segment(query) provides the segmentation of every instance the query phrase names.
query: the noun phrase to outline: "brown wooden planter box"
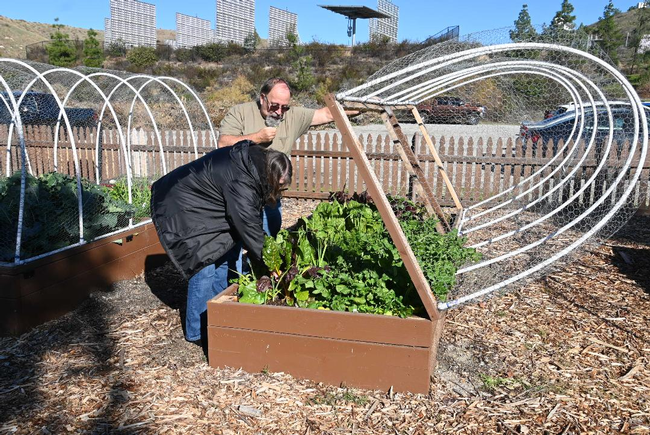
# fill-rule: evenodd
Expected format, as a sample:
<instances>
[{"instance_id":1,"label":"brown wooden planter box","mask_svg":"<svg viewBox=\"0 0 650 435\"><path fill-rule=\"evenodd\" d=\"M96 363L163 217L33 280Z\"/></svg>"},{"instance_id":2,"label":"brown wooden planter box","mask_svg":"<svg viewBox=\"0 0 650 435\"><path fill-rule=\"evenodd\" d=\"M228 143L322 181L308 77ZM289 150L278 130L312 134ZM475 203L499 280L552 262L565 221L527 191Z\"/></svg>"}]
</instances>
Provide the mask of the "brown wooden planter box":
<instances>
[{"instance_id":1,"label":"brown wooden planter box","mask_svg":"<svg viewBox=\"0 0 650 435\"><path fill-rule=\"evenodd\" d=\"M153 224L149 224L122 232L107 238L63 251L23 265L8 267L0 267L0 336L19 335L42 323L59 317L75 308L95 290L107 289L114 282L135 277L144 271L147 257L158 254L165 254L160 244Z\"/></svg>"},{"instance_id":2,"label":"brown wooden planter box","mask_svg":"<svg viewBox=\"0 0 650 435\"><path fill-rule=\"evenodd\" d=\"M429 390L431 373L435 365L436 350L443 323L443 316L436 322L422 318L413 317L405 319L389 316L239 303L236 299L237 285L233 285L208 303L208 340L209 364L213 367L240 367L249 372L271 371L288 373L296 377L334 385L344 385L359 388L404 391L426 394Z\"/></svg>"}]
</instances>

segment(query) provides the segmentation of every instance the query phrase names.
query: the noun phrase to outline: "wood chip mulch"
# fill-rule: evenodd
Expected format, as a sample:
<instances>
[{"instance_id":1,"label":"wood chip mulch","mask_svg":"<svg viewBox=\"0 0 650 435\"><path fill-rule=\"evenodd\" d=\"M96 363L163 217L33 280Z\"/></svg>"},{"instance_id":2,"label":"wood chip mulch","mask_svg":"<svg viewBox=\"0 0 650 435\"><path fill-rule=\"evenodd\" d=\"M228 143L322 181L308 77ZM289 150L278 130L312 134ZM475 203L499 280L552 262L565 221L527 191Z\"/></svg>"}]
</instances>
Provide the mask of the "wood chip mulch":
<instances>
[{"instance_id":1,"label":"wood chip mulch","mask_svg":"<svg viewBox=\"0 0 650 435\"><path fill-rule=\"evenodd\" d=\"M295 378L282 373L248 373L235 369L214 369L208 366L202 349L183 340L181 324L185 284L169 264L138 278L116 284L111 291L96 293L78 310L19 337L0 339L0 434L120 433L261 434L650 434L650 218L637 217L604 245L589 248L569 266L516 291L477 304L463 306L448 313L429 396L333 387ZM309 213L315 203L285 200L284 213L286 222Z\"/></svg>"}]
</instances>

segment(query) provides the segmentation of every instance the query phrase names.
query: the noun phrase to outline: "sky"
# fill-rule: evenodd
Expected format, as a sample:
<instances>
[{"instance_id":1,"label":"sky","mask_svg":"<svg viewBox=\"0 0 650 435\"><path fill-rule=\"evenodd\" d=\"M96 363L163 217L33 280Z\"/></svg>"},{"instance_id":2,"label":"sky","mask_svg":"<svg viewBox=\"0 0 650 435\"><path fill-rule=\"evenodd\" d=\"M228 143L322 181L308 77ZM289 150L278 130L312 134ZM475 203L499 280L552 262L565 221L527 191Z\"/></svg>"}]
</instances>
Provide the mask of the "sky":
<instances>
[{"instance_id":1,"label":"sky","mask_svg":"<svg viewBox=\"0 0 650 435\"><path fill-rule=\"evenodd\" d=\"M466 0L462 1L438 0L391 0L399 9L398 40L422 41L448 27L459 25L461 35L512 26L522 8L523 3L527 2L530 16L534 25L548 24L560 7L563 0ZM298 33L303 42L319 41L325 43L350 44L350 39L347 35L347 19L343 16L324 9L318 5L339 5L377 7L377 0L256 0L256 29L262 38L268 38L268 17L270 5L298 14ZM54 19L58 17L61 24L84 28L104 29L104 18L110 17L109 0L0 0L0 14L9 18L46 23L54 23ZM157 28L175 30L175 12L210 20L214 29L216 9L215 0L147 0L156 6ZM592 24L601 17L608 0L570 0L575 9L573 14L577 16L576 23ZM368 30L368 20L358 19L357 23L356 42L365 42L369 39ZM614 0L614 6L624 12L638 2L630 0Z\"/></svg>"}]
</instances>

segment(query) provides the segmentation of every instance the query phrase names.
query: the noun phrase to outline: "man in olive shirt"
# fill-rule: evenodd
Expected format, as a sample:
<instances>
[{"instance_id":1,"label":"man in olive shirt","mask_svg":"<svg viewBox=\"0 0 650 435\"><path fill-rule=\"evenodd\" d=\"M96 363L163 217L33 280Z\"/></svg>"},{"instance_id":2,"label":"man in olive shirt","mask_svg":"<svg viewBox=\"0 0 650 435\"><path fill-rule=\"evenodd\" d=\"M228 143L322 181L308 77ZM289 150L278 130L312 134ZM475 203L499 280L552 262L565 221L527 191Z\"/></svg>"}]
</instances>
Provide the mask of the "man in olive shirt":
<instances>
[{"instance_id":1,"label":"man in olive shirt","mask_svg":"<svg viewBox=\"0 0 650 435\"><path fill-rule=\"evenodd\" d=\"M231 108L221 122L218 147L230 146L242 140L250 140L256 143L264 145L290 155L294 144L299 137L308 131L309 127L334 121L329 108L312 109L290 106L292 92L287 82L280 78L270 78L261 86L259 100L240 104ZM270 235L275 235L281 228L281 205L279 201L276 207L265 206L263 215L264 229Z\"/></svg>"},{"instance_id":2,"label":"man in olive shirt","mask_svg":"<svg viewBox=\"0 0 650 435\"><path fill-rule=\"evenodd\" d=\"M259 101L240 104L231 108L221 122L218 146L220 147L232 145L242 140L250 140L256 143L266 145L290 155L295 141L302 135L308 131L309 127L331 122L333 118L329 108L312 109L290 106L291 92L290 88L286 81L280 78L271 78L265 82L260 91Z\"/></svg>"}]
</instances>

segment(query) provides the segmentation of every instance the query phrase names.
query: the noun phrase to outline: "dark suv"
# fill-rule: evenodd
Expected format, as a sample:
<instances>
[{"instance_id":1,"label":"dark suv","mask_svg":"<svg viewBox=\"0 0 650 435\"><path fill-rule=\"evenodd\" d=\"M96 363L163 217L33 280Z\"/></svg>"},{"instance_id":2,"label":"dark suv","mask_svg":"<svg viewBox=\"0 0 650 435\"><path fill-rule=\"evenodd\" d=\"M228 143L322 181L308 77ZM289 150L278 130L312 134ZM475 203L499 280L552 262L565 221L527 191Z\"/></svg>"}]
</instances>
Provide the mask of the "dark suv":
<instances>
[{"instance_id":1,"label":"dark suv","mask_svg":"<svg viewBox=\"0 0 650 435\"><path fill-rule=\"evenodd\" d=\"M20 105L19 109L21 120L24 125L55 125L59 117L60 111L59 107L53 95L48 93L34 92L31 91L26 93ZM70 122L73 127L94 127L97 123L98 118L96 113L93 109L87 108L64 108ZM0 95L0 124L10 124L12 120L11 112L6 105L12 106L7 92ZM13 95L17 102L23 93L14 91ZM62 118L61 125L65 124Z\"/></svg>"},{"instance_id":2,"label":"dark suv","mask_svg":"<svg viewBox=\"0 0 650 435\"><path fill-rule=\"evenodd\" d=\"M525 140L531 139L534 144L541 140L546 141L552 139L556 142L560 140L567 140L578 116L579 122L580 111L570 110L539 122L522 122L520 129L520 137ZM615 139L620 140L629 139L633 134L633 114L629 105L625 106L621 104L610 107L613 120L613 134ZM609 121L605 109L598 108L597 112L598 122L596 134L597 138L607 137L609 133ZM585 113L584 134L583 138L588 139L592 134L594 127L594 116L592 107L585 107ZM650 108L646 108L646 115L648 119L648 127L650 130Z\"/></svg>"}]
</instances>

